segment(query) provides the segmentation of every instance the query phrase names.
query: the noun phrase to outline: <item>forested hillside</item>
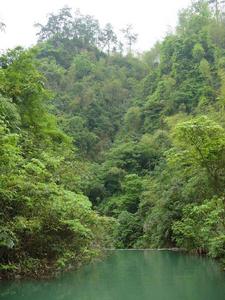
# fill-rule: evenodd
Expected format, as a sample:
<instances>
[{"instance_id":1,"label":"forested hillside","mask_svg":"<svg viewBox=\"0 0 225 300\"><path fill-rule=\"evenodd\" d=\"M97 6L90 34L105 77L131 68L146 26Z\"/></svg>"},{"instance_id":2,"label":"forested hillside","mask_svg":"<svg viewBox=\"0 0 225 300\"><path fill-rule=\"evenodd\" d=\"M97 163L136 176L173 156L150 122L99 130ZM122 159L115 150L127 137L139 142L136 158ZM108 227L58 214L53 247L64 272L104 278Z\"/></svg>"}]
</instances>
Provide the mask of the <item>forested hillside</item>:
<instances>
[{"instance_id":1,"label":"forested hillside","mask_svg":"<svg viewBox=\"0 0 225 300\"><path fill-rule=\"evenodd\" d=\"M7 52L0 57L0 165L1 172L0 189L1 208L0 231L0 276L37 274L64 269L96 256L100 249L114 246L120 248L149 248L178 247L220 259L225 263L225 46L225 18L222 2L201 0L180 12L177 28L149 51L138 55L133 52L133 46L137 38L130 25L123 30L125 45L120 40L109 23L103 29L92 16L85 16L68 8L63 8L56 14L51 14L46 24L37 24L39 41L36 46L28 50L18 48Z\"/></svg>"}]
</instances>

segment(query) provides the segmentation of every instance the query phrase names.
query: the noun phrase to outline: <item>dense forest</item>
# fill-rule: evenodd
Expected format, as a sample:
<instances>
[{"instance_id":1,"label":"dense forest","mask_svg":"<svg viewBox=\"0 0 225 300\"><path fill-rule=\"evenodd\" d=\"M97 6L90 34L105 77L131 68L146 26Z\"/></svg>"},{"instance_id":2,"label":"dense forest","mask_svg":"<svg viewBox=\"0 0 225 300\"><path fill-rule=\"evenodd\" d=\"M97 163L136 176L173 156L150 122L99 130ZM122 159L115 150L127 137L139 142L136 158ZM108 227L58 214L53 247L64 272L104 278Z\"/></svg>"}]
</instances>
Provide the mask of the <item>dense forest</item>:
<instances>
[{"instance_id":1,"label":"dense forest","mask_svg":"<svg viewBox=\"0 0 225 300\"><path fill-rule=\"evenodd\" d=\"M65 7L55 14L50 14L46 24L36 24L38 43L30 49L17 48L1 54L0 65L0 277L27 276L42 276L77 266L96 257L106 248L178 248L220 259L225 265L225 39L225 19L222 1L199 0L180 12L177 28L150 50L141 54L134 53L133 49L137 36L130 25L123 29L123 42L119 39L110 22L102 29L97 19Z\"/></svg>"}]
</instances>

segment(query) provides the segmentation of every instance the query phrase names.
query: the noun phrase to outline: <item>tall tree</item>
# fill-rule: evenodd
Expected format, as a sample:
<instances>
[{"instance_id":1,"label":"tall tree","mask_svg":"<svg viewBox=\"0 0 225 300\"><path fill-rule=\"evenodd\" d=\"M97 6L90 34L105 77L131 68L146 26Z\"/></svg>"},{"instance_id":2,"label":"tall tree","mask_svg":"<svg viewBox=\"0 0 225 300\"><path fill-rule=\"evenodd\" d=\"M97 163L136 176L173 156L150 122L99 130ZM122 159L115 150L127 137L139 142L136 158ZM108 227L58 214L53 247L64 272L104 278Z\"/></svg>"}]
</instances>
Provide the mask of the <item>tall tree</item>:
<instances>
[{"instance_id":1,"label":"tall tree","mask_svg":"<svg viewBox=\"0 0 225 300\"><path fill-rule=\"evenodd\" d=\"M61 41L65 39L73 40L79 40L86 44L96 45L99 37L100 31L99 25L98 21L89 15L82 15L78 9L74 14L71 8L67 7L63 7L65 8L60 9L58 13L52 13L49 17L47 23L43 25L39 23L35 24L35 27L39 28L37 35L39 37L39 41L43 41L51 39Z\"/></svg>"},{"instance_id":2,"label":"tall tree","mask_svg":"<svg viewBox=\"0 0 225 300\"><path fill-rule=\"evenodd\" d=\"M99 39L102 45L103 50L105 47L108 55L109 55L112 48L116 46L117 40L118 40L116 35L111 24L109 23L107 23L103 29L100 35L100 37Z\"/></svg>"},{"instance_id":3,"label":"tall tree","mask_svg":"<svg viewBox=\"0 0 225 300\"><path fill-rule=\"evenodd\" d=\"M224 0L208 0L208 3L213 6L213 10L214 9L217 22L219 21L219 17L222 16L223 8L223 6L225 2Z\"/></svg>"},{"instance_id":4,"label":"tall tree","mask_svg":"<svg viewBox=\"0 0 225 300\"><path fill-rule=\"evenodd\" d=\"M0 31L4 31L4 30L6 26L3 22L0 21Z\"/></svg>"},{"instance_id":5,"label":"tall tree","mask_svg":"<svg viewBox=\"0 0 225 300\"><path fill-rule=\"evenodd\" d=\"M128 52L130 53L132 52L132 48L135 43L137 42L138 34L134 33L133 30L133 26L130 24L128 24L125 28L120 31L124 34L124 39L126 40L128 47Z\"/></svg>"}]
</instances>

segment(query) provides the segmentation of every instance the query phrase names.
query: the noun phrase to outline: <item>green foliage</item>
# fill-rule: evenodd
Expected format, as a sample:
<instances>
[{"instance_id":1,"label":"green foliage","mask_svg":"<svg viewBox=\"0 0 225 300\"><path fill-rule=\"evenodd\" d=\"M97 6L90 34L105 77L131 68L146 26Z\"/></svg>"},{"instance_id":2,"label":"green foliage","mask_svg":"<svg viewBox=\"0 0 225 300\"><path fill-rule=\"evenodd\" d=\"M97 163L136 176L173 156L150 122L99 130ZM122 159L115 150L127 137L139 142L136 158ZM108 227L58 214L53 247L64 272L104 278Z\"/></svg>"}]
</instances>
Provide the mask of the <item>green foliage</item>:
<instances>
[{"instance_id":1,"label":"green foliage","mask_svg":"<svg viewBox=\"0 0 225 300\"><path fill-rule=\"evenodd\" d=\"M116 230L112 230L112 236L116 238L117 247L178 247L224 259L224 207L225 141L224 121L225 93L224 43L225 37L223 15L211 9L213 5L204 0L195 1L187 8L180 12L178 25L174 34L168 34L162 42L158 43L149 51L137 57L131 54L125 55L110 23L102 30L93 19L76 13L74 19L69 9L61 10L58 15L51 15L46 25L41 27L39 35L42 42L37 45L40 68L48 78L48 86L54 88L55 98L52 109L59 117L60 127L71 137L76 150L76 155L83 160L76 164L81 174L73 170L74 154L68 154L62 161L65 167L60 167L56 173L64 187L76 193L85 192L99 212L117 219ZM137 37L129 25L123 32L130 53ZM40 171L41 165L36 162L35 169ZM76 178L74 185L70 177ZM68 222L67 227L76 226ZM64 258L58 263L64 265ZM94 27L91 39L89 35ZM77 27L73 24L77 19ZM82 23L84 31L80 31Z\"/></svg>"},{"instance_id":2,"label":"green foliage","mask_svg":"<svg viewBox=\"0 0 225 300\"><path fill-rule=\"evenodd\" d=\"M224 232L224 201L221 199L214 198L209 201L207 200L202 204L198 206L194 205L189 205L184 208L182 220L178 221L173 224L173 228L174 236L178 246L184 247L187 249L197 251L200 253L209 253L213 257L223 257L225 253L224 248L224 243L225 239Z\"/></svg>"},{"instance_id":3,"label":"green foliage","mask_svg":"<svg viewBox=\"0 0 225 300\"><path fill-rule=\"evenodd\" d=\"M140 130L142 124L142 120L141 111L139 107L130 107L124 117L125 125L128 131L136 133L134 132L136 132Z\"/></svg>"},{"instance_id":4,"label":"green foliage","mask_svg":"<svg viewBox=\"0 0 225 300\"><path fill-rule=\"evenodd\" d=\"M193 58L194 58L196 62L200 62L203 58L205 54L205 53L204 49L200 43L199 43L195 44L195 45L192 51Z\"/></svg>"},{"instance_id":5,"label":"green foliage","mask_svg":"<svg viewBox=\"0 0 225 300\"><path fill-rule=\"evenodd\" d=\"M225 167L224 163L225 159L225 130L220 126L206 117L199 117L198 119L192 120L181 124L177 126L177 136L179 141L185 145L185 149L183 153L179 153L178 156L182 157L182 161L185 165L185 159L188 164L199 167L202 167L206 170L209 180L217 193L222 192L224 184L224 178L223 171ZM187 142L189 142L188 148L187 146ZM177 157L175 156L173 159Z\"/></svg>"},{"instance_id":6,"label":"green foliage","mask_svg":"<svg viewBox=\"0 0 225 300\"><path fill-rule=\"evenodd\" d=\"M126 248L134 248L137 241L141 236L142 234L142 228L141 223L137 215L135 215L126 211L122 211L118 217L119 225L118 229L116 233L117 242L116 246L123 249Z\"/></svg>"},{"instance_id":7,"label":"green foliage","mask_svg":"<svg viewBox=\"0 0 225 300\"><path fill-rule=\"evenodd\" d=\"M10 129L13 131L18 131L19 127L21 124L21 119L16 106L10 99L4 98L1 95L0 100L0 117L1 121L5 123L8 127Z\"/></svg>"},{"instance_id":8,"label":"green foliage","mask_svg":"<svg viewBox=\"0 0 225 300\"><path fill-rule=\"evenodd\" d=\"M53 270L57 267L57 261L63 258L66 267L70 264L77 264L81 258L85 250L85 258L93 257L93 253L97 253L99 248L105 239L106 231L99 234L103 230L99 227L104 226L105 220L98 216L91 208L91 204L86 197L64 189L63 187L57 184L58 178L54 176L55 170L47 164L51 158L41 160L36 158L24 159L20 154L14 135L10 134L4 134L3 141L0 148L1 156L0 166L1 170L1 186L0 190L1 200L1 221L0 225L1 231L0 238L1 264L6 266L13 262L17 269L21 269L21 275L39 271L47 265ZM65 262L65 257L66 253L73 253L73 255L68 256ZM60 163L54 167L60 168ZM29 261L25 267L23 264ZM92 246L95 240L95 247Z\"/></svg>"},{"instance_id":9,"label":"green foliage","mask_svg":"<svg viewBox=\"0 0 225 300\"><path fill-rule=\"evenodd\" d=\"M41 276L47 272L51 273L61 269L65 269L71 265L77 265L99 254L100 248L110 246L113 241L108 235L108 229L112 230L115 224L114 220L99 216L92 209L91 202L81 192L82 168L85 169L85 164L78 160L75 156L70 138L63 133L57 126L55 117L50 112L50 107L48 103L50 93L44 88L44 78L36 68L36 62L31 52L20 49L16 49L5 54L0 58L1 64L1 75L5 79L1 81L1 92L4 97L0 95L0 217L0 276L9 277L18 274L24 276Z\"/></svg>"}]
</instances>

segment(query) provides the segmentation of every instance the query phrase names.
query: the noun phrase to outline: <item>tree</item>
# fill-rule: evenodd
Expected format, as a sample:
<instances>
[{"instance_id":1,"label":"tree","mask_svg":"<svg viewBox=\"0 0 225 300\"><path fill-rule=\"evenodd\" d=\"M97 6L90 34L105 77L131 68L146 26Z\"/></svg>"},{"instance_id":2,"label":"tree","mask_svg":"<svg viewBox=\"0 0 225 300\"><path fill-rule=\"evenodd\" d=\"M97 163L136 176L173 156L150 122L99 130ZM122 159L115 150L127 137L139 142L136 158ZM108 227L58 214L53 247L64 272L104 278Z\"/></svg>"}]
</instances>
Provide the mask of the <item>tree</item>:
<instances>
[{"instance_id":1,"label":"tree","mask_svg":"<svg viewBox=\"0 0 225 300\"><path fill-rule=\"evenodd\" d=\"M83 46L91 45L96 46L98 41L100 30L98 21L89 15L82 15L78 9L73 15L72 9L68 7L61 8L57 14L50 14L48 19L47 24L43 25L38 23L34 26L40 29L37 35L39 37L39 41L53 40L57 46L61 45L63 40L68 39L66 40L71 40L74 42L80 41Z\"/></svg>"},{"instance_id":2,"label":"tree","mask_svg":"<svg viewBox=\"0 0 225 300\"><path fill-rule=\"evenodd\" d=\"M118 40L116 34L114 32L112 25L109 23L107 23L101 32L100 37L99 39L102 45L102 49L106 48L108 56L109 56L110 52L113 48L114 47L116 47L117 41Z\"/></svg>"},{"instance_id":3,"label":"tree","mask_svg":"<svg viewBox=\"0 0 225 300\"><path fill-rule=\"evenodd\" d=\"M125 125L128 131L133 132L135 132L134 133L139 131L141 127L142 123L141 117L141 112L139 108L140 107L130 107L124 117Z\"/></svg>"},{"instance_id":4,"label":"tree","mask_svg":"<svg viewBox=\"0 0 225 300\"><path fill-rule=\"evenodd\" d=\"M121 30L124 35L124 39L125 39L128 46L128 53L131 53L132 52L132 48L135 43L137 42L138 34L134 33L133 30L133 26L130 24L125 27L125 28Z\"/></svg>"},{"instance_id":5,"label":"tree","mask_svg":"<svg viewBox=\"0 0 225 300\"><path fill-rule=\"evenodd\" d=\"M206 117L199 117L199 118L189 121L177 125L177 133L178 142L181 146L185 146L185 150L176 156L182 158L183 154L184 164L186 159L188 164L197 165L204 168L206 170L208 177L210 183L215 190L216 194L220 194L223 190L225 180L224 176L225 162L225 130L218 124L211 120Z\"/></svg>"},{"instance_id":6,"label":"tree","mask_svg":"<svg viewBox=\"0 0 225 300\"><path fill-rule=\"evenodd\" d=\"M179 246L185 246L185 248L189 250L196 251L201 254L204 253L208 253L217 258L223 257L225 254L224 245L225 247L224 222L224 208L223 199L214 198L213 199L204 201L204 203L200 205L190 205L186 206L183 210L183 216L181 221L178 221L173 224L173 228L174 236Z\"/></svg>"},{"instance_id":7,"label":"tree","mask_svg":"<svg viewBox=\"0 0 225 300\"><path fill-rule=\"evenodd\" d=\"M34 57L33 51L25 51L19 47L13 50L10 50L5 54L0 57L0 62L4 75L4 84L0 87L0 91L2 95L11 99L19 107L22 112L21 117L23 127L32 127L35 131L43 131L48 128L50 131L52 125L54 128L54 117L49 115L47 111L48 102L50 98L51 94L44 86L44 82L45 80L43 76L38 70L37 66L38 64Z\"/></svg>"},{"instance_id":8,"label":"tree","mask_svg":"<svg viewBox=\"0 0 225 300\"><path fill-rule=\"evenodd\" d=\"M217 22L219 21L219 17L222 16L223 9L223 5L225 2L224 0L208 0L208 3L213 6L214 9Z\"/></svg>"},{"instance_id":9,"label":"tree","mask_svg":"<svg viewBox=\"0 0 225 300\"><path fill-rule=\"evenodd\" d=\"M35 23L35 27L39 28L40 30L37 34L38 38L39 36L39 41L42 41L50 39L55 37L60 38L70 38L73 34L73 19L72 15L71 8L67 7L61 8L58 14L50 14L46 25L43 25L39 23Z\"/></svg>"},{"instance_id":10,"label":"tree","mask_svg":"<svg viewBox=\"0 0 225 300\"><path fill-rule=\"evenodd\" d=\"M4 31L6 26L3 22L0 22L0 31Z\"/></svg>"}]
</instances>

